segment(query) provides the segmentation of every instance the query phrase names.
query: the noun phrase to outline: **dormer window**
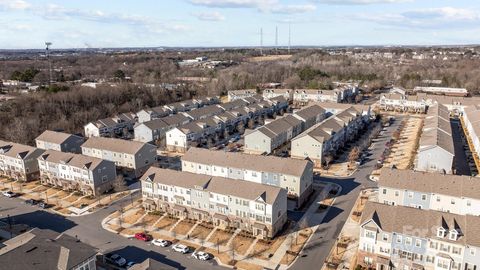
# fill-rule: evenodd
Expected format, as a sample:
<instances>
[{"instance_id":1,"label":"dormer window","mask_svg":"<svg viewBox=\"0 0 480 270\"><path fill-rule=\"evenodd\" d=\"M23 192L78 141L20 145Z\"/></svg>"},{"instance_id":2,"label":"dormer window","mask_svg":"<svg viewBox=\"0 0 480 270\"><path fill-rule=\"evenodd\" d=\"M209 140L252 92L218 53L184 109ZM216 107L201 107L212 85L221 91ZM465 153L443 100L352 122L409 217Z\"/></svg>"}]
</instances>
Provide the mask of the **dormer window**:
<instances>
[{"instance_id":1,"label":"dormer window","mask_svg":"<svg viewBox=\"0 0 480 270\"><path fill-rule=\"evenodd\" d=\"M451 230L449 233L449 239L453 241L456 241L458 238L458 232L455 230Z\"/></svg>"},{"instance_id":2,"label":"dormer window","mask_svg":"<svg viewBox=\"0 0 480 270\"><path fill-rule=\"evenodd\" d=\"M437 237L444 238L446 233L446 230L442 227L441 227L437 229Z\"/></svg>"}]
</instances>

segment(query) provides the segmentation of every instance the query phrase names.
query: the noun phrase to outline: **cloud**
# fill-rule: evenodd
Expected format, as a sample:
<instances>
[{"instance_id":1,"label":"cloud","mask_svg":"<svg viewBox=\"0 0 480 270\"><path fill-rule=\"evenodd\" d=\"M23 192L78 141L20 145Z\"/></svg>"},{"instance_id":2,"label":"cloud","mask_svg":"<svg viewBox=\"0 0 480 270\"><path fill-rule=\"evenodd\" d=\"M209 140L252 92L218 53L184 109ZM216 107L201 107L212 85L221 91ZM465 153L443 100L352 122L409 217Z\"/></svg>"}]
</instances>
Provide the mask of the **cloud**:
<instances>
[{"instance_id":1,"label":"cloud","mask_svg":"<svg viewBox=\"0 0 480 270\"><path fill-rule=\"evenodd\" d=\"M283 4L278 0L189 0L190 3L196 5L213 8L245 8L256 9L261 12L265 12L279 14L289 14L304 13L316 10L316 6L312 4L292 4L294 5L286 4L288 5Z\"/></svg>"},{"instance_id":2,"label":"cloud","mask_svg":"<svg viewBox=\"0 0 480 270\"><path fill-rule=\"evenodd\" d=\"M362 14L353 16L350 18L378 23L384 26L391 26L403 28L428 29L464 28L467 28L473 26L477 26L480 22L480 12L473 10L449 7L443 7L439 8L431 8L408 11L396 14Z\"/></svg>"},{"instance_id":3,"label":"cloud","mask_svg":"<svg viewBox=\"0 0 480 270\"><path fill-rule=\"evenodd\" d=\"M360 5L379 4L391 4L398 3L413 2L413 0L317 0L314 2L323 3L321 4L340 5Z\"/></svg>"},{"instance_id":4,"label":"cloud","mask_svg":"<svg viewBox=\"0 0 480 270\"><path fill-rule=\"evenodd\" d=\"M221 21L225 20L225 18L221 13L217 12L202 12L198 13L194 13L193 15L198 19L204 21Z\"/></svg>"},{"instance_id":5,"label":"cloud","mask_svg":"<svg viewBox=\"0 0 480 270\"><path fill-rule=\"evenodd\" d=\"M21 0L0 0L0 9L11 10L25 10L30 8L31 6L31 4L25 1Z\"/></svg>"}]
</instances>

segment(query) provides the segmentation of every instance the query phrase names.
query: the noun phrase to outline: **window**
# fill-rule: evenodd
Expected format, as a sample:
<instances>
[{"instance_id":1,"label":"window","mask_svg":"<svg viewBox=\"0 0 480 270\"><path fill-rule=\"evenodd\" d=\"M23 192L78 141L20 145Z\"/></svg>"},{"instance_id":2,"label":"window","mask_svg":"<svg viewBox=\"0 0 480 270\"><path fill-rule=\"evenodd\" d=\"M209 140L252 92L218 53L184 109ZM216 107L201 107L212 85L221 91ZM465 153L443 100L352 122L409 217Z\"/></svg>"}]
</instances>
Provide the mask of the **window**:
<instances>
[{"instance_id":1,"label":"window","mask_svg":"<svg viewBox=\"0 0 480 270\"><path fill-rule=\"evenodd\" d=\"M383 189L382 193L385 194L387 194L387 190L385 189Z\"/></svg>"},{"instance_id":2,"label":"window","mask_svg":"<svg viewBox=\"0 0 480 270\"><path fill-rule=\"evenodd\" d=\"M451 230L449 233L449 239L455 241L457 240L458 236L458 232L455 230Z\"/></svg>"},{"instance_id":3,"label":"window","mask_svg":"<svg viewBox=\"0 0 480 270\"><path fill-rule=\"evenodd\" d=\"M372 231L366 230L365 231L365 237L373 239L375 239L376 233Z\"/></svg>"},{"instance_id":4,"label":"window","mask_svg":"<svg viewBox=\"0 0 480 270\"><path fill-rule=\"evenodd\" d=\"M402 243L402 236L398 235L396 238L396 243Z\"/></svg>"},{"instance_id":5,"label":"window","mask_svg":"<svg viewBox=\"0 0 480 270\"><path fill-rule=\"evenodd\" d=\"M407 245L411 245L412 243L412 238L410 237L406 237L405 240L405 244Z\"/></svg>"},{"instance_id":6,"label":"window","mask_svg":"<svg viewBox=\"0 0 480 270\"><path fill-rule=\"evenodd\" d=\"M384 241L388 241L389 235L386 233L384 233L382 238L383 240Z\"/></svg>"},{"instance_id":7,"label":"window","mask_svg":"<svg viewBox=\"0 0 480 270\"><path fill-rule=\"evenodd\" d=\"M455 204L455 200L452 198L451 200L451 204L454 205Z\"/></svg>"},{"instance_id":8,"label":"window","mask_svg":"<svg viewBox=\"0 0 480 270\"><path fill-rule=\"evenodd\" d=\"M437 202L440 202L441 201L440 196L437 196L436 199Z\"/></svg>"},{"instance_id":9,"label":"window","mask_svg":"<svg viewBox=\"0 0 480 270\"><path fill-rule=\"evenodd\" d=\"M398 197L399 195L399 191L395 191L395 196Z\"/></svg>"},{"instance_id":10,"label":"window","mask_svg":"<svg viewBox=\"0 0 480 270\"><path fill-rule=\"evenodd\" d=\"M423 201L426 201L427 197L427 195L426 194L422 194L421 198L422 198Z\"/></svg>"},{"instance_id":11,"label":"window","mask_svg":"<svg viewBox=\"0 0 480 270\"><path fill-rule=\"evenodd\" d=\"M466 206L471 206L471 201L469 200L467 200L466 204L468 205Z\"/></svg>"},{"instance_id":12,"label":"window","mask_svg":"<svg viewBox=\"0 0 480 270\"><path fill-rule=\"evenodd\" d=\"M420 239L416 239L415 244L416 247L421 247L421 243L422 243Z\"/></svg>"},{"instance_id":13,"label":"window","mask_svg":"<svg viewBox=\"0 0 480 270\"><path fill-rule=\"evenodd\" d=\"M471 256L475 256L476 252L476 249L474 248L470 248L470 254Z\"/></svg>"},{"instance_id":14,"label":"window","mask_svg":"<svg viewBox=\"0 0 480 270\"><path fill-rule=\"evenodd\" d=\"M445 229L441 227L442 228L438 228L437 231L437 237L441 237L441 238L445 237L446 230Z\"/></svg>"},{"instance_id":15,"label":"window","mask_svg":"<svg viewBox=\"0 0 480 270\"><path fill-rule=\"evenodd\" d=\"M409 198L413 198L414 193L413 192L409 192L408 195Z\"/></svg>"}]
</instances>

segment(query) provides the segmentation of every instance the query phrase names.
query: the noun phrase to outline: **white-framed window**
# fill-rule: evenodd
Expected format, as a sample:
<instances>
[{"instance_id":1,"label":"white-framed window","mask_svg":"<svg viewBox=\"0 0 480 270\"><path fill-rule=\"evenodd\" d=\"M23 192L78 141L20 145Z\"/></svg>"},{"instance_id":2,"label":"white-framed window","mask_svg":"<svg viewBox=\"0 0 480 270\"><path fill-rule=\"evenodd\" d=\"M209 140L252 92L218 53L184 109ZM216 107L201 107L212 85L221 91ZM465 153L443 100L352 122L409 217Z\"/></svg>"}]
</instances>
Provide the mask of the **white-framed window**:
<instances>
[{"instance_id":1,"label":"white-framed window","mask_svg":"<svg viewBox=\"0 0 480 270\"><path fill-rule=\"evenodd\" d=\"M399 191L395 191L395 196L398 197L399 195Z\"/></svg>"},{"instance_id":2,"label":"white-framed window","mask_svg":"<svg viewBox=\"0 0 480 270\"><path fill-rule=\"evenodd\" d=\"M382 236L383 241L388 241L389 237L390 236L386 233L383 233L383 238Z\"/></svg>"},{"instance_id":3,"label":"white-framed window","mask_svg":"<svg viewBox=\"0 0 480 270\"><path fill-rule=\"evenodd\" d=\"M405 244L407 245L411 245L412 243L412 238L410 237L406 237L405 240Z\"/></svg>"},{"instance_id":4,"label":"white-framed window","mask_svg":"<svg viewBox=\"0 0 480 270\"><path fill-rule=\"evenodd\" d=\"M471 247L470 250L470 254L471 256L475 256L476 252L476 249Z\"/></svg>"},{"instance_id":5,"label":"white-framed window","mask_svg":"<svg viewBox=\"0 0 480 270\"><path fill-rule=\"evenodd\" d=\"M441 238L445 237L446 230L443 228L441 227L437 229L437 237L441 237Z\"/></svg>"},{"instance_id":6,"label":"white-framed window","mask_svg":"<svg viewBox=\"0 0 480 270\"><path fill-rule=\"evenodd\" d=\"M409 198L413 198L414 193L412 192L408 192L408 196Z\"/></svg>"},{"instance_id":7,"label":"white-framed window","mask_svg":"<svg viewBox=\"0 0 480 270\"><path fill-rule=\"evenodd\" d=\"M416 239L415 244L416 247L421 247L421 245L422 241L420 239Z\"/></svg>"},{"instance_id":8,"label":"white-framed window","mask_svg":"<svg viewBox=\"0 0 480 270\"><path fill-rule=\"evenodd\" d=\"M422 198L423 201L426 201L427 197L427 195L426 194L422 194L421 198Z\"/></svg>"},{"instance_id":9,"label":"white-framed window","mask_svg":"<svg viewBox=\"0 0 480 270\"><path fill-rule=\"evenodd\" d=\"M398 235L397 235L396 239L396 243L402 243L402 236Z\"/></svg>"},{"instance_id":10,"label":"white-framed window","mask_svg":"<svg viewBox=\"0 0 480 270\"><path fill-rule=\"evenodd\" d=\"M376 234L377 233L372 231L366 230L365 230L365 237L373 239L375 239Z\"/></svg>"},{"instance_id":11,"label":"white-framed window","mask_svg":"<svg viewBox=\"0 0 480 270\"><path fill-rule=\"evenodd\" d=\"M451 230L449 233L449 239L455 241L457 240L458 236L458 232L455 230Z\"/></svg>"}]
</instances>

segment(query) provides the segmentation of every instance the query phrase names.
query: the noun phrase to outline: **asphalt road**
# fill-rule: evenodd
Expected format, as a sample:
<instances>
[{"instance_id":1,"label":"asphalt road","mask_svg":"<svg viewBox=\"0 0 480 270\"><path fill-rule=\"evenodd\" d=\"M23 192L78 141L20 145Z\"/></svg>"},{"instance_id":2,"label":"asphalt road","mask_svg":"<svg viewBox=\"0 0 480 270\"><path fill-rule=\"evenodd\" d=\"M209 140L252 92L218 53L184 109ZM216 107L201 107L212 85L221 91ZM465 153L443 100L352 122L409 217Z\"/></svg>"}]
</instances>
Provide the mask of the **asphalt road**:
<instances>
[{"instance_id":1,"label":"asphalt road","mask_svg":"<svg viewBox=\"0 0 480 270\"><path fill-rule=\"evenodd\" d=\"M96 247L103 252L114 251L129 260L139 262L147 258L152 258L180 269L226 269L217 265L215 261L203 262L194 259L190 256L174 252L169 248L158 247L133 239L127 239L117 234L104 230L101 226L101 221L107 216L124 205L129 203L131 199L129 197L119 201L112 205L90 215L67 218L44 211L34 206L25 205L20 199L10 199L0 196L0 219L5 219L9 215L12 222L28 224L33 227L48 229L78 237L82 241ZM393 132L402 120L400 116L375 143L370 155L367 160L352 177L342 179L318 177L313 181L325 181L337 183L342 186L342 192L337 198L334 206L329 211L324 220L303 252L304 256L300 257L291 268L294 269L317 269L324 263L352 208L361 190L366 188L375 187L375 183L367 179L384 149L385 142L391 138Z\"/></svg>"},{"instance_id":2,"label":"asphalt road","mask_svg":"<svg viewBox=\"0 0 480 270\"><path fill-rule=\"evenodd\" d=\"M327 258L349 215L362 189L372 188L377 187L376 182L370 181L368 177L374 169L375 164L385 149L385 143L391 139L394 130L396 130L403 118L401 115L390 127L386 128L386 131L375 140L366 162L350 177L344 178L337 178L317 177L313 181L323 181L332 182L342 186L342 191L335 201L335 204L329 210L323 221L320 225L300 256L290 269L296 269L300 270L311 269L320 269Z\"/></svg>"}]
</instances>

